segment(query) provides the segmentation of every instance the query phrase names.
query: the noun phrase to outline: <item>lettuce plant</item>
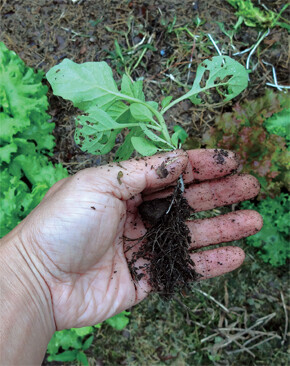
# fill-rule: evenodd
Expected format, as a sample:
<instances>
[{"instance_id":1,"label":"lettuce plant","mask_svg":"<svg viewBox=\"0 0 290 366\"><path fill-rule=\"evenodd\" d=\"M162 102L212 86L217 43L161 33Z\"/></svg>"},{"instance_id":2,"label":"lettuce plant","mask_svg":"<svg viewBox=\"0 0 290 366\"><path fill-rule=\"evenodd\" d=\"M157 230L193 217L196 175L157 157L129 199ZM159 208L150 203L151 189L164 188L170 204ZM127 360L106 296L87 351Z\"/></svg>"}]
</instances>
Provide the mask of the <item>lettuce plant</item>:
<instances>
[{"instance_id":1,"label":"lettuce plant","mask_svg":"<svg viewBox=\"0 0 290 366\"><path fill-rule=\"evenodd\" d=\"M32 69L27 67L23 61L12 51L8 50L4 44L0 42L0 156L1 190L0 197L1 201L0 214L0 236L4 236L18 224L40 201L45 193L54 183L67 175L66 170L59 164L54 166L48 159L48 155L51 155L54 145L54 139L52 132L54 125L48 121L50 117L46 112L48 106L47 95L47 87L42 84L43 73L39 72L35 73Z\"/></svg>"},{"instance_id":2,"label":"lettuce plant","mask_svg":"<svg viewBox=\"0 0 290 366\"><path fill-rule=\"evenodd\" d=\"M202 62L197 68L195 80L190 90L179 98L173 101L171 96L167 96L162 100L161 105L154 101L146 101L143 91L142 80L134 81L124 74L119 88L114 80L112 70L106 62L89 62L81 64L77 64L70 60L66 59L51 69L47 74L47 78L53 89L54 94L72 101L74 105L85 113L76 119L76 125L75 140L82 150L98 155L105 154L113 149L117 135L123 131L126 136L123 143L116 152L116 160L126 160L131 156L134 150L144 156L152 155L158 152L176 149L186 138L186 132L179 126L175 126L174 133L170 136L164 117L165 112L179 102L185 99L189 99L195 104L203 103L204 95L214 88L225 103L235 97L247 87L248 81L248 74L244 67L236 61L227 56L217 56Z\"/></svg>"},{"instance_id":3,"label":"lettuce plant","mask_svg":"<svg viewBox=\"0 0 290 366\"><path fill-rule=\"evenodd\" d=\"M289 210L290 198L289 194L282 193L282 194L274 199L268 197L260 202L256 205L248 201L241 204L242 208L258 210L261 215L262 215L264 223L262 230L253 236L247 238L246 240L249 245L259 248L258 253L263 260L273 266L280 266L285 264L290 257L289 240L290 229L289 231L290 214Z\"/></svg>"},{"instance_id":4,"label":"lettuce plant","mask_svg":"<svg viewBox=\"0 0 290 366\"><path fill-rule=\"evenodd\" d=\"M231 112L224 113L217 118L215 125L208 130L203 136L202 141L208 148L220 148L232 150L237 153L243 167L243 171L251 174L257 177L260 182L262 196L269 195L273 197L279 194L281 189L285 188L289 189L289 148L286 147L289 142L289 110L287 109L290 100L288 94L280 93L275 93L271 90L267 90L265 95L253 101L247 101L242 104L236 104Z\"/></svg>"},{"instance_id":5,"label":"lettuce plant","mask_svg":"<svg viewBox=\"0 0 290 366\"><path fill-rule=\"evenodd\" d=\"M265 121L264 125L266 129L269 133L284 137L288 145L288 149L289 151L290 135L290 108L287 108L289 105L290 100L288 98L288 103L285 108L281 110L281 111L274 114L269 118Z\"/></svg>"}]
</instances>

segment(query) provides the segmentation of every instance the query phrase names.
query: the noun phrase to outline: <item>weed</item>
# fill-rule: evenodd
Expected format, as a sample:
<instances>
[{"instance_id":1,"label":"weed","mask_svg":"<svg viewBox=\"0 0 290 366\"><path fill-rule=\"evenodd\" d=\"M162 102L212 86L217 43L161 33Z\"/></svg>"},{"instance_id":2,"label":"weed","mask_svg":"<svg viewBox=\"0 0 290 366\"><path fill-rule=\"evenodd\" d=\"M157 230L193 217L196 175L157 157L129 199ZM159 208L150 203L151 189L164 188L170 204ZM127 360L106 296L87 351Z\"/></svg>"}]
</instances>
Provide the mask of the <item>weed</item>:
<instances>
[{"instance_id":1,"label":"weed","mask_svg":"<svg viewBox=\"0 0 290 366\"><path fill-rule=\"evenodd\" d=\"M232 28L233 29L226 29L225 24L221 22L217 22L218 25L221 31L230 39L230 43L231 47L235 47L233 45L233 39L235 35L240 29L240 27L243 21L243 19L240 15L236 23Z\"/></svg>"},{"instance_id":2,"label":"weed","mask_svg":"<svg viewBox=\"0 0 290 366\"><path fill-rule=\"evenodd\" d=\"M49 362L54 361L61 361L65 362L72 361L79 361L83 366L88 366L89 364L87 356L85 352L91 345L93 341L95 328L100 329L103 324L107 323L114 329L119 331L124 329L129 322L128 316L130 312L123 311L102 323L95 326L91 326L79 328L73 328L55 332L48 345L47 350L48 355L47 359Z\"/></svg>"},{"instance_id":3,"label":"weed","mask_svg":"<svg viewBox=\"0 0 290 366\"><path fill-rule=\"evenodd\" d=\"M289 4L285 5L278 14L265 7L263 10L253 5L252 0L227 0L227 2L237 9L236 15L242 18L247 26L252 27L268 28L272 28L278 25L287 29L290 30L290 26L288 21L286 19L286 23L278 21L284 11L286 10Z\"/></svg>"}]
</instances>

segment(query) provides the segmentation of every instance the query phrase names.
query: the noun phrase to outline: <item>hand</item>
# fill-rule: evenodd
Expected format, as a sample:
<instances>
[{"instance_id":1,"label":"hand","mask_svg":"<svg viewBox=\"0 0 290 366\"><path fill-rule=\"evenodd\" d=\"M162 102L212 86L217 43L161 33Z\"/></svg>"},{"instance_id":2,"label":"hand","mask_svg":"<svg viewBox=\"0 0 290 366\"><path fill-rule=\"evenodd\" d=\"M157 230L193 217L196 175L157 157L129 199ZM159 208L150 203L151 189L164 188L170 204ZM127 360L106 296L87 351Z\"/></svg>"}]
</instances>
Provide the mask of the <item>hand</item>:
<instances>
[{"instance_id":1,"label":"hand","mask_svg":"<svg viewBox=\"0 0 290 366\"><path fill-rule=\"evenodd\" d=\"M138 215L137 207L143 200L169 194L163 189L174 183L183 171L185 183L190 184L184 193L189 203L197 212L242 201L254 197L259 192L259 184L254 177L247 175L228 175L239 167L234 154L230 152L221 153L213 150L194 150L187 153L180 150L138 160L132 160L84 170L55 184L49 191L36 209L13 231L17 250L25 258L29 256L31 270L40 275L51 294L51 306L57 330L96 324L143 300L151 290L145 278L136 284L132 281L124 251L124 237L136 238L143 234L145 229ZM262 226L261 216L254 211L247 210L235 212L222 216L209 219L187 222L193 238L192 247L197 248L238 239L256 233ZM240 248L231 246L191 254L197 270L204 280L233 270L241 265L244 259L244 253ZM155 171L164 160L169 173L166 178L161 179Z\"/></svg>"}]
</instances>

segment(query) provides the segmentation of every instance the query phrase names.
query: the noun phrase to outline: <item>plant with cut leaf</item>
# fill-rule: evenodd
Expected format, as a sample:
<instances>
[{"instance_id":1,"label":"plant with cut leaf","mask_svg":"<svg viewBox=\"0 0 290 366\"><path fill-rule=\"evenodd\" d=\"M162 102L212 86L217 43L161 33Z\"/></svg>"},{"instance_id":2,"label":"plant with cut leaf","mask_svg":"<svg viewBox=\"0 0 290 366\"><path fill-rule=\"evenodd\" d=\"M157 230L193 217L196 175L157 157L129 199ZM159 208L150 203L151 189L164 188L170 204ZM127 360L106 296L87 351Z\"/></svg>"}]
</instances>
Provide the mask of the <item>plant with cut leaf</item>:
<instances>
[{"instance_id":1,"label":"plant with cut leaf","mask_svg":"<svg viewBox=\"0 0 290 366\"><path fill-rule=\"evenodd\" d=\"M169 133L164 117L165 112L182 100L189 99L195 104L203 103L205 95L214 89L218 92L225 103L235 97L247 87L248 81L248 74L244 67L236 61L227 56L218 56L201 62L196 71L196 78L191 89L181 97L173 101L171 96L167 96L162 100L161 105L154 101L146 101L143 91L143 84L141 80L133 82L127 75L123 75L119 89L113 78L113 73L109 65L104 62L90 62L79 64L67 59L63 60L59 65L53 67L47 74L47 78L52 86L55 95L61 96L65 99L71 100L75 106L85 112L76 119L77 128L75 134L75 140L82 150L98 155L109 153L115 145L116 136L123 131L125 136L123 143L116 152L116 160L127 160L135 150L143 156L149 156L161 151L168 151L178 148L185 140L187 135L181 126L175 126L173 134Z\"/></svg>"}]
</instances>

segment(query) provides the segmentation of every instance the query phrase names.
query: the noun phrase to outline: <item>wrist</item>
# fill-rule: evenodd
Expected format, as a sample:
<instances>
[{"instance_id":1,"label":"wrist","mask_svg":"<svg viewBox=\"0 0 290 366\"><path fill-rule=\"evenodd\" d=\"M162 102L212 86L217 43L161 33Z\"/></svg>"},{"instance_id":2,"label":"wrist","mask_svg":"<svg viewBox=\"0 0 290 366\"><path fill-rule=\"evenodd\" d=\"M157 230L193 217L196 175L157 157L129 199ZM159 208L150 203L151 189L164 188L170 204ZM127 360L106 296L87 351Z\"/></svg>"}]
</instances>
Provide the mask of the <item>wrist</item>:
<instances>
[{"instance_id":1,"label":"wrist","mask_svg":"<svg viewBox=\"0 0 290 366\"><path fill-rule=\"evenodd\" d=\"M22 243L18 236L12 232L5 237L0 242L0 287L1 291L0 302L0 317L1 327L0 348L1 360L0 364L13 364L29 365L40 364L45 354L47 345L55 330L50 291L41 274L40 264L33 252Z\"/></svg>"}]
</instances>

